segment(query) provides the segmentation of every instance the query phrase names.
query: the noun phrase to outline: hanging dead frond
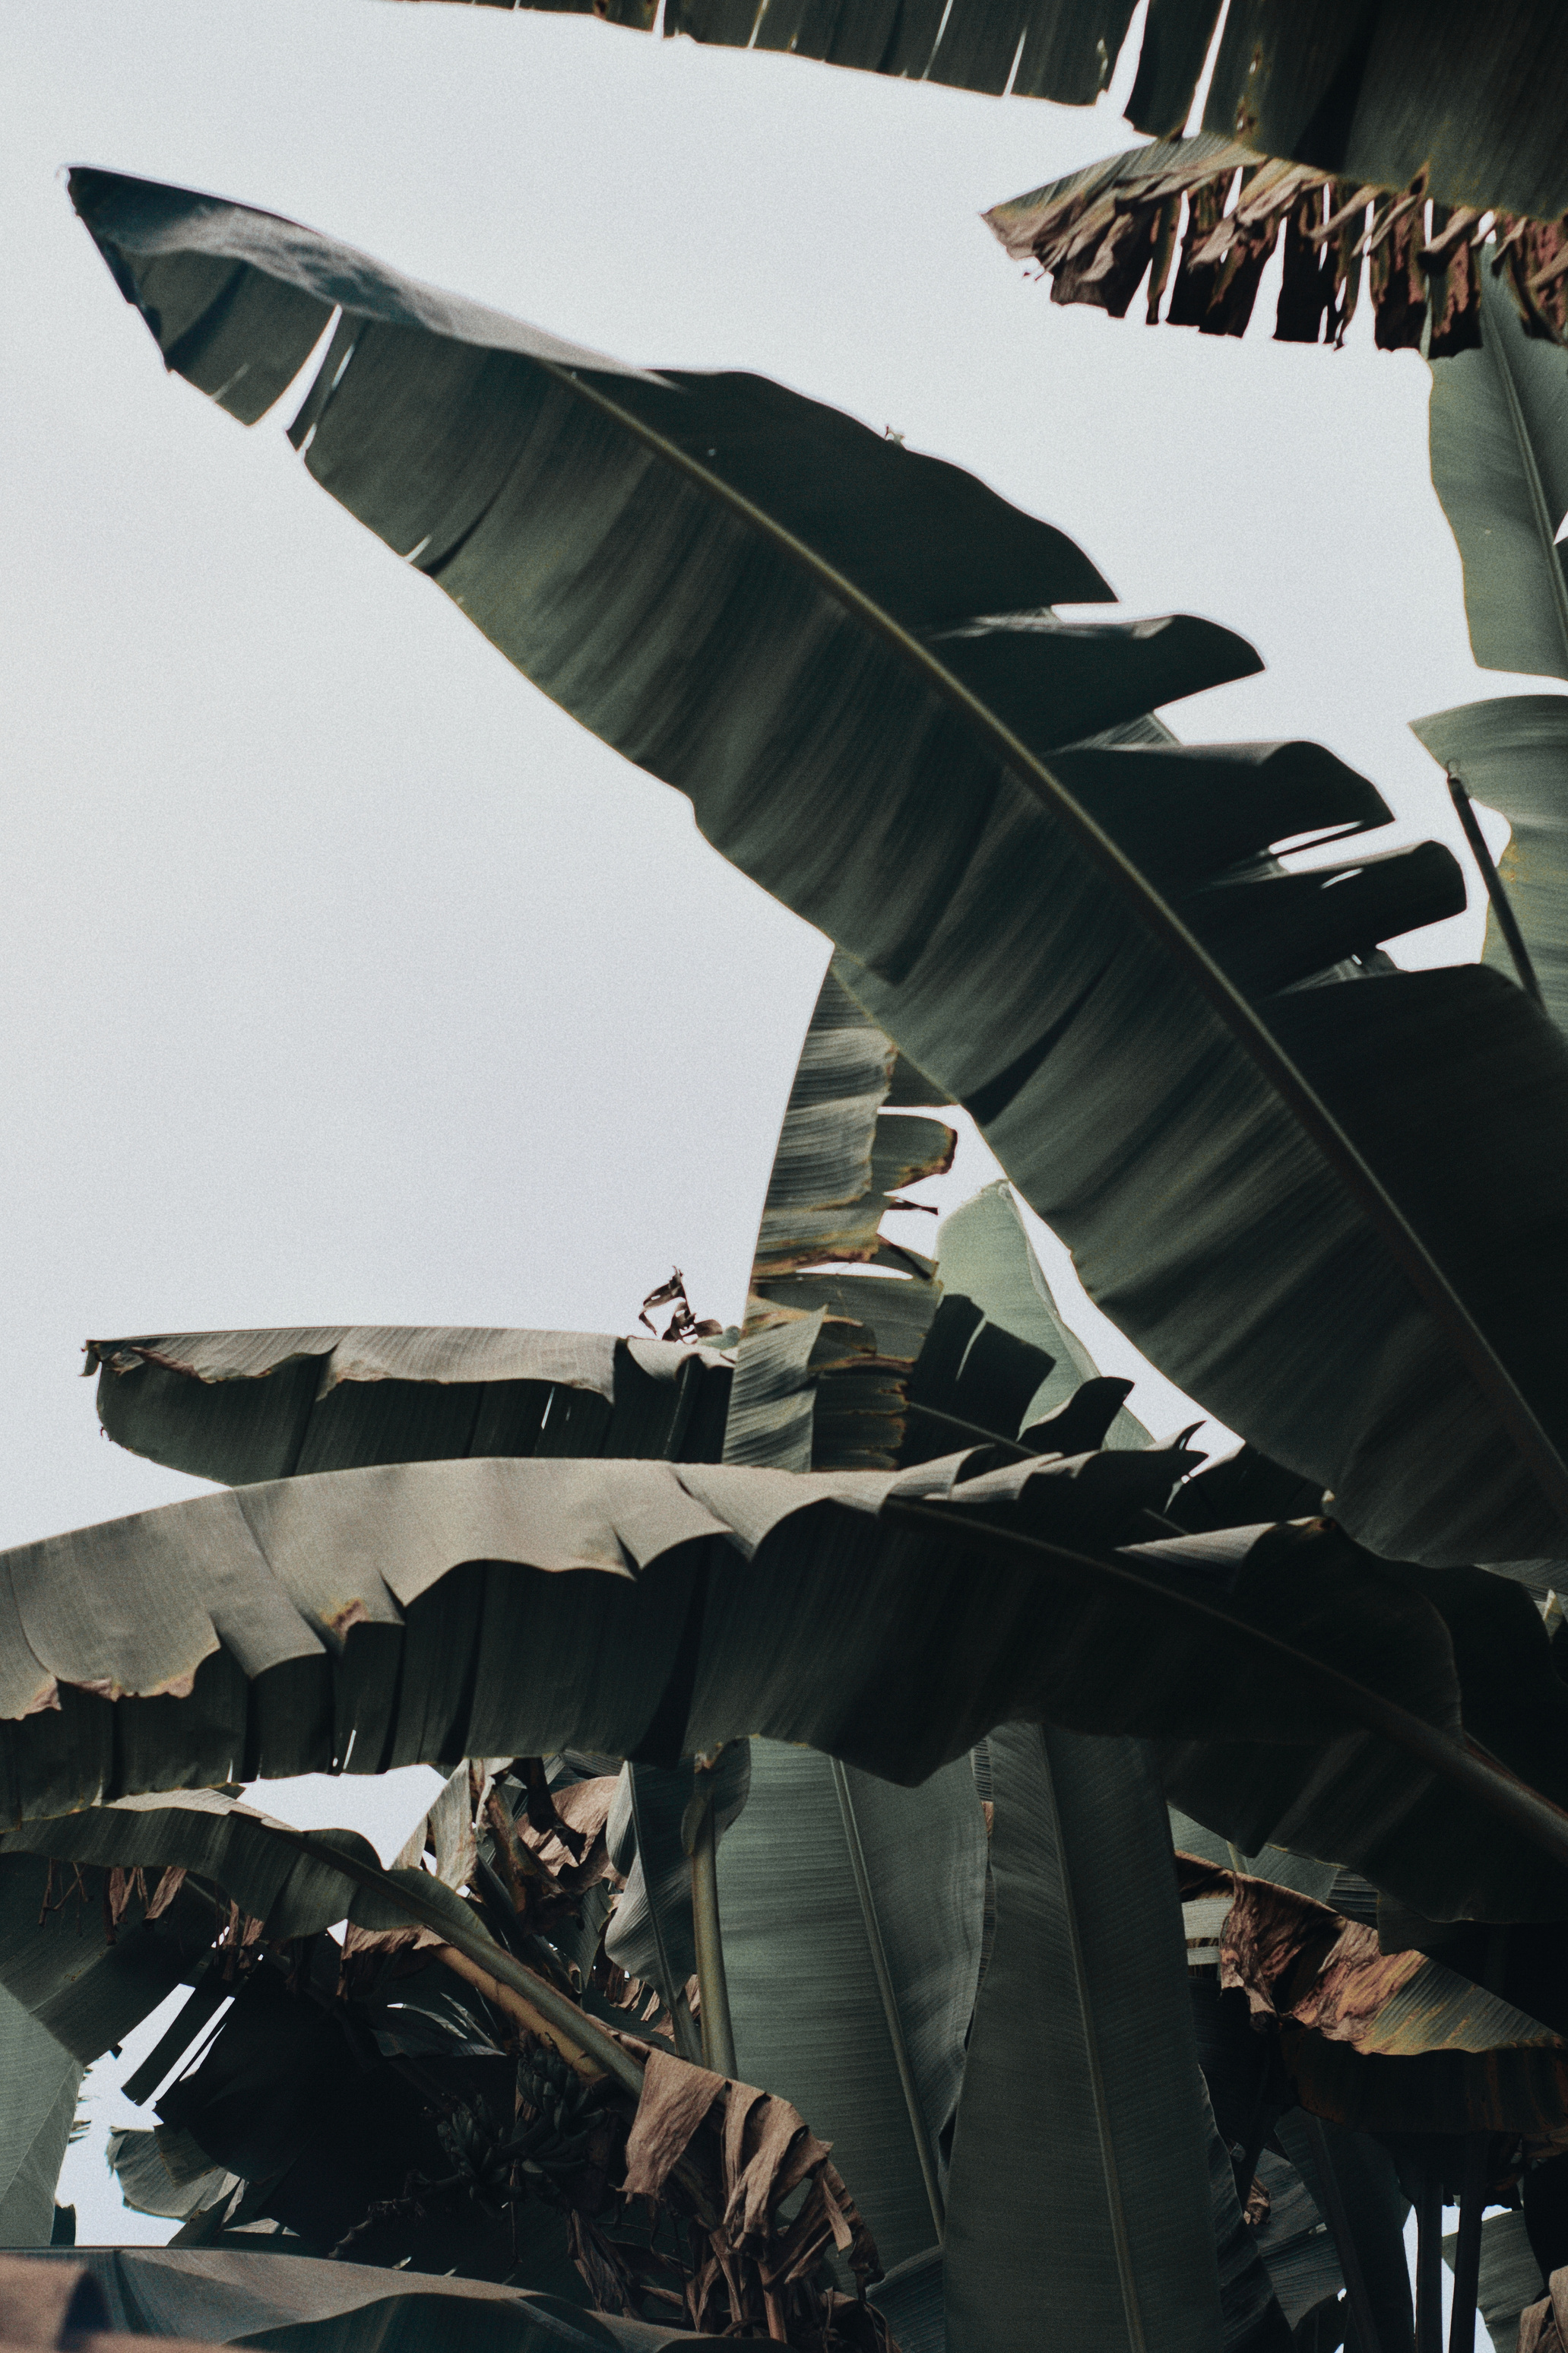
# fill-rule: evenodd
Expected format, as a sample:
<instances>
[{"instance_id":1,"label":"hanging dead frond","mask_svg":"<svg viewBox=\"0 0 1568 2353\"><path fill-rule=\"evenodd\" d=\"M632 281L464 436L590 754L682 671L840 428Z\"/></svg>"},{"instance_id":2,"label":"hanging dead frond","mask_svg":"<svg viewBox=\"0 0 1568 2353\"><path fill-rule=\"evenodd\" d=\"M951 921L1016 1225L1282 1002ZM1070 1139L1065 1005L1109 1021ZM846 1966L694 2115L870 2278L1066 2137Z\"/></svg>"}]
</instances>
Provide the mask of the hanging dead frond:
<instances>
[{"instance_id":1,"label":"hanging dead frond","mask_svg":"<svg viewBox=\"0 0 1568 2353\"><path fill-rule=\"evenodd\" d=\"M1052 282L1053 301L1091 303L1121 318L1147 280L1147 322L1196 326L1204 333L1241 335L1250 322L1263 267L1284 236L1275 340L1342 344L1366 271L1380 349L1423 348L1435 359L1481 344L1479 266L1505 280L1531 333L1562 343L1568 334L1568 218L1543 223L1500 212L1429 202L1425 173L1403 191L1339 180L1316 167L1259 157L1238 142L1208 133L1161 142L1088 168L991 210L985 217L1013 258L1036 261Z\"/></svg>"}]
</instances>

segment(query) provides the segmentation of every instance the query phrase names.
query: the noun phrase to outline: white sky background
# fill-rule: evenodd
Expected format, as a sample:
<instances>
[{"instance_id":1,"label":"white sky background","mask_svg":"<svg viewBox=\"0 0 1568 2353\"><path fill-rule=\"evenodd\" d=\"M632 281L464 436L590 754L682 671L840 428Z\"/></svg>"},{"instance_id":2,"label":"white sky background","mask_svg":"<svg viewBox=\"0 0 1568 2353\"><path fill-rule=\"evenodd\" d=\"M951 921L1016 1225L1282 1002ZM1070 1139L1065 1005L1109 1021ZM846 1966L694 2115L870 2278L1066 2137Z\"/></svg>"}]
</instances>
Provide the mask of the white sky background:
<instances>
[{"instance_id":1,"label":"white sky background","mask_svg":"<svg viewBox=\"0 0 1568 2353\"><path fill-rule=\"evenodd\" d=\"M1536 682L1476 671L1465 631L1458 557L1426 474L1425 364L1373 350L1367 304L1343 353L1272 344L1273 271L1244 344L1056 306L1002 254L978 213L1131 141L1115 107L1088 112L884 82L794 60L654 41L578 18L356 0L3 0L7 319L0 371L5 426L4 1062L0 1546L172 1499L197 1486L101 1442L78 1356L85 1335L333 1321L629 1327L641 1295L679 1261L700 1314L737 1314L779 1117L826 953L818 936L730 870L697 836L686 804L582 733L520 679L449 605L308 481L273 417L247 433L164 370L72 214L57 169L80 160L208 189L306 220L405 269L630 360L759 369L962 464L1079 538L1134 615L1186 609L1234 626L1260 649L1267 672L1166 712L1187 741L1312 736L1376 779L1409 838L1458 839L1440 774L1405 729L1411 716ZM314 1817L355 1820L395 1848L422 1799L350 1781ZM134 2232L83 2148L72 2157L85 2236ZM1426 963L1478 952L1475 913L1400 952ZM1131 1400L1159 1435L1184 1418L1177 1394L1152 1379ZM941 1192L961 1198L994 1172L972 1136Z\"/></svg>"}]
</instances>

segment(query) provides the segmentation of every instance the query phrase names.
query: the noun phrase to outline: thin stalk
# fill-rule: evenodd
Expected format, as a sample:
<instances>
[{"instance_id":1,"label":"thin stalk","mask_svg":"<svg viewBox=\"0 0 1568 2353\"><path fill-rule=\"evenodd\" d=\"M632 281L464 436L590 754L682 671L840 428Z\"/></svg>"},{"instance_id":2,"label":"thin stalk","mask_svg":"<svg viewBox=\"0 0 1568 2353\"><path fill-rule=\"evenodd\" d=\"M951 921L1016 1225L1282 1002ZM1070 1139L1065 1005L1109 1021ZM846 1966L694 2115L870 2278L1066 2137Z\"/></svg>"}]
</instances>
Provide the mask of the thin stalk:
<instances>
[{"instance_id":1,"label":"thin stalk","mask_svg":"<svg viewBox=\"0 0 1568 2353\"><path fill-rule=\"evenodd\" d=\"M690 1858L694 1935L700 2009L701 2063L714 2072L733 2080L738 2073L723 1954L718 1898L716 1813L710 1792L699 1821Z\"/></svg>"},{"instance_id":2,"label":"thin stalk","mask_svg":"<svg viewBox=\"0 0 1568 2353\"><path fill-rule=\"evenodd\" d=\"M1465 2138L1458 2239L1455 2256L1453 2296L1447 2353L1474 2353L1482 2223L1485 2202L1486 2163L1490 2136L1474 2132Z\"/></svg>"},{"instance_id":3,"label":"thin stalk","mask_svg":"<svg viewBox=\"0 0 1568 2353\"><path fill-rule=\"evenodd\" d=\"M875 1978L938 2242L945 2237L945 2209L925 2116L916 2084L887 1955L852 1794L844 1765L833 1757L830 1766Z\"/></svg>"},{"instance_id":4,"label":"thin stalk","mask_svg":"<svg viewBox=\"0 0 1568 2353\"><path fill-rule=\"evenodd\" d=\"M1304 2124L1328 2211L1327 2216L1340 2263L1359 2353L1382 2353L1382 2347L1350 2219L1326 2135L1320 2118L1307 2112Z\"/></svg>"},{"instance_id":5,"label":"thin stalk","mask_svg":"<svg viewBox=\"0 0 1568 2353\"><path fill-rule=\"evenodd\" d=\"M1451 768L1447 775L1449 793L1466 839L1482 875L1488 895L1523 989L1539 1006L1543 1003L1542 989L1521 931L1479 822L1471 797L1460 776Z\"/></svg>"},{"instance_id":6,"label":"thin stalk","mask_svg":"<svg viewBox=\"0 0 1568 2353\"><path fill-rule=\"evenodd\" d=\"M1415 2353L1442 2353L1441 2305L1442 2256L1441 2248L1442 2209L1440 2179L1430 2159L1422 2179L1417 2204L1417 2250L1415 2272Z\"/></svg>"},{"instance_id":7,"label":"thin stalk","mask_svg":"<svg viewBox=\"0 0 1568 2353\"><path fill-rule=\"evenodd\" d=\"M1160 1615L1189 1627L1195 1623L1215 1629L1271 1663L1285 1663L1294 1682L1315 1691L1331 1710L1381 1735L1441 1778L1476 1799L1564 1866L1568 1866L1568 1814L1471 1742L1457 1739L1394 1702L1213 1602L1179 1593L1120 1560L1098 1558L999 1526L960 1504L937 1506L891 1497L881 1505L881 1520L938 1532L952 1544L1019 1556L1026 1561L1077 1578L1087 1587L1118 1588Z\"/></svg>"},{"instance_id":8,"label":"thin stalk","mask_svg":"<svg viewBox=\"0 0 1568 2353\"><path fill-rule=\"evenodd\" d=\"M880 638L988 743L1003 764L1053 813L1077 845L1123 895L1145 928L1160 940L1283 1102L1374 1229L1419 1298L1431 1309L1552 1508L1568 1520L1568 1460L1551 1437L1449 1278L1366 1157L1241 989L1122 848L1072 796L1047 764L921 639L776 518L574 367L542 360L535 364L589 406L595 407L789 557L869 630Z\"/></svg>"}]
</instances>

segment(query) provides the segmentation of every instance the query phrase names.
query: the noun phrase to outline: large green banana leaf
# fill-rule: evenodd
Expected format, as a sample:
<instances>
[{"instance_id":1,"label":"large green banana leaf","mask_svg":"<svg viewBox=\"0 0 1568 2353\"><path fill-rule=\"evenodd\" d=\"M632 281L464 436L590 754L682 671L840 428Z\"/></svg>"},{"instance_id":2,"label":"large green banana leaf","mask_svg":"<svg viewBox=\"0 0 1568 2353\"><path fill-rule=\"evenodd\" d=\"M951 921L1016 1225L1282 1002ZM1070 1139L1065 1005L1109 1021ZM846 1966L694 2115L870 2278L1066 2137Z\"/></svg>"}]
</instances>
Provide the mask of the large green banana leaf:
<instances>
[{"instance_id":1,"label":"large green banana leaf","mask_svg":"<svg viewBox=\"0 0 1568 2353\"><path fill-rule=\"evenodd\" d=\"M1455 905L1458 871L1442 852L1310 876L1234 871L1279 839L1385 816L1373 790L1314 748L1065 747L1257 665L1249 648L1205 622L1059 623L1041 607L1108 593L1077 549L963 477L762 380L625 370L428 290L270 216L104 174L78 172L72 192L127 296L140 302L171 365L252 420L286 387L341 303L340 330L293 428L310 471L384 540L435 578L521 669L601 737L690 796L704 833L748 872L840 944L839 976L948 1099L967 1103L1021 1192L1071 1245L1090 1293L1166 1374L1269 1456L1333 1489L1344 1522L1383 1550L1446 1560L1546 1555L1568 1513L1556 1328L1568 1306L1568 1245L1557 1176L1568 1146L1568 1050L1522 993L1479 970L1368 974L1358 955ZM1293 989L1339 966L1354 985Z\"/></svg>"},{"instance_id":2,"label":"large green banana leaf","mask_svg":"<svg viewBox=\"0 0 1568 2353\"><path fill-rule=\"evenodd\" d=\"M1252 1852L1287 1831L1291 1842L1354 1866L1429 1916L1559 1916L1568 1905L1564 1817L1517 1775L1564 1797L1561 1687L1539 1619L1519 1587L1479 1572L1424 1572L1380 1562L1321 1524L1142 1544L1116 1554L1193 1458L1157 1450L1024 1460L965 1480L963 1456L895 1473L787 1474L731 1467L491 1459L367 1468L210 1494L0 1556L10 1630L0 1649L1 1761L10 1846L110 1863L190 1862L184 1852L94 1848L103 1813L69 1814L130 1790L581 1747L667 1764L749 1732L813 1745L860 1768L912 1785L1009 1717L1162 1737L1175 1800ZM1467 1725L1513 1770L1501 1769L1464 1736Z\"/></svg>"},{"instance_id":3,"label":"large green banana leaf","mask_svg":"<svg viewBox=\"0 0 1568 2353\"><path fill-rule=\"evenodd\" d=\"M1024 1229L1011 1187L1000 1181L986 1187L943 1219L938 1232L939 1260L947 1284L974 1302L990 1322L1042 1349L1057 1361L1021 1417L1025 1427L1064 1407L1083 1383L1099 1379L1099 1369L1088 1348L1065 1323ZM1125 1447L1147 1446L1150 1435L1124 1406L1118 1406L1104 1441Z\"/></svg>"},{"instance_id":4,"label":"large green banana leaf","mask_svg":"<svg viewBox=\"0 0 1568 2353\"><path fill-rule=\"evenodd\" d=\"M658 2353L660 2348L711 2345L712 2340L604 2313L584 2314L552 2297L459 2277L432 2277L349 2263L266 2252L264 2240L253 2253L181 2247L76 2248L58 2259L84 2269L101 2293L111 2326L143 2337L174 2337L194 2342L265 2346L279 2353L369 2353L369 2348L396 2348L396 2353L442 2353L459 2344L467 2353Z\"/></svg>"},{"instance_id":5,"label":"large green banana leaf","mask_svg":"<svg viewBox=\"0 0 1568 2353\"><path fill-rule=\"evenodd\" d=\"M726 1962L740 2073L785 2095L826 2138L871 2227L885 2265L897 2265L942 2237L943 2139L957 2096L980 1960L985 1860L985 1826L967 1757L944 1767L916 1789L900 1789L808 1750L766 1741L753 1744L751 1801L721 1851L719 1878Z\"/></svg>"},{"instance_id":6,"label":"large green banana leaf","mask_svg":"<svg viewBox=\"0 0 1568 2353\"><path fill-rule=\"evenodd\" d=\"M1568 1035L1568 696L1532 694L1495 699L1436 713L1411 723L1419 741L1473 797L1508 816L1513 833L1500 865L1500 878L1540 988L1542 1005L1560 1029ZM1515 961L1494 909L1488 913L1485 962L1511 975ZM1568 358L1563 354L1564 387L1568 392Z\"/></svg>"},{"instance_id":7,"label":"large green banana leaf","mask_svg":"<svg viewBox=\"0 0 1568 2353\"><path fill-rule=\"evenodd\" d=\"M1084 2353L1141 2353L1156 2342L1169 2353L1215 2353L1222 2333L1207 2150L1213 2126L1203 2094L1186 1984L1184 1940L1159 1789L1139 1745L1009 1725L989 1742L994 1812L990 1858L996 1925L976 2005L953 2135L945 2254L948 2341L952 2353L1071 2343ZM1027 2269L1007 2260L1020 2242L1038 2244L1041 2258Z\"/></svg>"},{"instance_id":8,"label":"large green banana leaf","mask_svg":"<svg viewBox=\"0 0 1568 2353\"><path fill-rule=\"evenodd\" d=\"M47 2245L51 2236L57 2184L75 2113L83 2068L10 1991L0 1987L0 2082L5 2088L0 2105L0 2249Z\"/></svg>"},{"instance_id":9,"label":"large green banana leaf","mask_svg":"<svg viewBox=\"0 0 1568 2353\"><path fill-rule=\"evenodd\" d=\"M1484 667L1568 678L1568 587L1557 533L1568 513L1568 354L1558 344L1531 333L1508 291L1498 282L1485 248L1479 276L1483 346L1434 362L1430 419L1431 472L1463 562L1466 610L1474 658Z\"/></svg>"},{"instance_id":10,"label":"large green banana leaf","mask_svg":"<svg viewBox=\"0 0 1568 2353\"><path fill-rule=\"evenodd\" d=\"M1504 206L1545 218L1568 211L1568 173L1560 141L1561 96L1568 78L1568 35L1551 0L1518 0L1495 10L1464 0L1436 14L1415 0L1302 0L1288 10L1263 0L1229 0L1205 112L1204 129L1239 138L1269 155L1293 157L1350 179L1401 186L1428 167L1432 192L1445 202ZM665 0L663 30L727 46L786 51L882 74L1083 105L1106 89L1135 11L1130 0ZM1185 122L1220 15L1220 0L1151 0L1127 112L1136 127L1163 137ZM658 13L655 0L521 0L649 29Z\"/></svg>"}]
</instances>

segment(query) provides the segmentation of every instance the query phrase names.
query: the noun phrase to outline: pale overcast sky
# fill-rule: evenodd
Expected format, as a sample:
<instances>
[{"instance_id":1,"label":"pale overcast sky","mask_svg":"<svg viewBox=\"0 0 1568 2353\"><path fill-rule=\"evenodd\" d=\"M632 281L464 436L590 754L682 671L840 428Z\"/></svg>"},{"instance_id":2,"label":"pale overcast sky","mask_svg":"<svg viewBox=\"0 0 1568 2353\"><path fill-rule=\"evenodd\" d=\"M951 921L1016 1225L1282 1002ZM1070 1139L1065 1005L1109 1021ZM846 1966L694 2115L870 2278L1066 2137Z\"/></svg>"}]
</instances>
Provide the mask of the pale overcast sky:
<instances>
[{"instance_id":1,"label":"pale overcast sky","mask_svg":"<svg viewBox=\"0 0 1568 2353\"><path fill-rule=\"evenodd\" d=\"M5 993L0 1546L195 1491L100 1441L78 1352L87 1334L341 1321L628 1327L642 1294L679 1261L701 1313L737 1314L783 1102L826 952L822 940L726 867L696 835L686 804L584 734L303 475L273 417L247 433L163 369L68 207L58 167L83 161L218 192L308 221L407 270L633 361L760 369L963 465L1079 538L1135 615L1186 609L1228 623L1258 645L1268 670L1165 714L1187 741L1311 735L1375 778L1410 836L1456 838L1440 775L1405 730L1411 716L1527 683L1475 670L1465 633L1457 554L1427 480L1424 364L1373 351L1367 315L1342 353L1212 339L1057 307L1000 252L980 210L1131 141L1118 115L1002 101L619 33L584 18L357 0L3 0L7 322L0 364L7 439ZM132 2232L86 2146L72 2156L86 2236ZM396 1842L422 1782L367 1815L363 1782L329 1792L331 1811ZM1133 1402L1158 1431L1175 1426L1183 1401L1152 1380ZM1423 962L1476 953L1473 914L1420 948ZM957 1198L994 1173L972 1139L944 1190Z\"/></svg>"}]
</instances>

